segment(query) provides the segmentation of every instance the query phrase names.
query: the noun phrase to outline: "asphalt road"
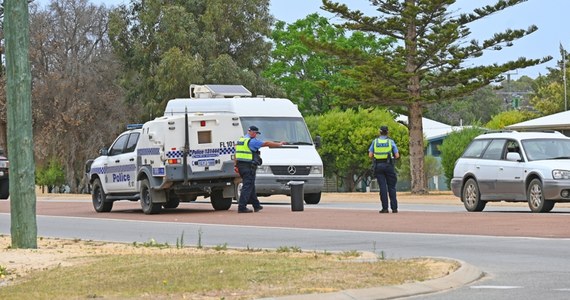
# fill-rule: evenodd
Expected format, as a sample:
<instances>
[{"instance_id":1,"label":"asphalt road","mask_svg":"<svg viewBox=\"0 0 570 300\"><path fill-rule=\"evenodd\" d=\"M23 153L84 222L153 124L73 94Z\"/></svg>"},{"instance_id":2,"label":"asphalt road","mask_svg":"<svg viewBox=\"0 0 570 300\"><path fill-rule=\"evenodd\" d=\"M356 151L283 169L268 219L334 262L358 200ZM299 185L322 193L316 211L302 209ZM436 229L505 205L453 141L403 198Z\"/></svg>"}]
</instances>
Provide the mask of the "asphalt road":
<instances>
[{"instance_id":1,"label":"asphalt road","mask_svg":"<svg viewBox=\"0 0 570 300\"><path fill-rule=\"evenodd\" d=\"M304 211L292 211L285 200L266 199L263 212L250 214L237 214L234 206L228 211L213 211L209 203L182 203L179 208L156 215L143 215L137 202L117 202L111 213L95 213L88 198L37 200L38 236L126 242L145 242L152 239L174 245L182 239L187 246L197 245L212 246L225 244L229 247L258 248L276 248L284 246L295 246L307 251L344 251L348 250L371 251L389 258L403 258L423 256L448 257L463 260L483 270L487 276L473 284L451 291L420 297L431 299L570 299L570 261L567 256L570 245L570 209L564 206L556 207L551 214L532 214L524 204L488 206L483 213L468 213L463 210L460 201L401 201L399 214L378 214L378 205L373 196L371 201L357 201L352 198L346 201L328 201L326 195L318 206L305 206ZM9 201L0 201L0 234L10 234Z\"/></svg>"}]
</instances>

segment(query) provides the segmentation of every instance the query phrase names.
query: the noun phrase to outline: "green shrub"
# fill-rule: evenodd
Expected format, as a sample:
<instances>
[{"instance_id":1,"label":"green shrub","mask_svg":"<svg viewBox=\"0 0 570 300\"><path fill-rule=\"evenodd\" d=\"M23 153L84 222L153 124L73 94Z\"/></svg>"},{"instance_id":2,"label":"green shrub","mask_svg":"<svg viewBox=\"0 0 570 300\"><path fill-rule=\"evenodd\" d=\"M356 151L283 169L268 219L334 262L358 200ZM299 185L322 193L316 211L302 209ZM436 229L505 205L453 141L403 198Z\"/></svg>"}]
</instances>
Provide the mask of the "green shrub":
<instances>
[{"instance_id":1,"label":"green shrub","mask_svg":"<svg viewBox=\"0 0 570 300\"><path fill-rule=\"evenodd\" d=\"M464 128L463 130L455 131L448 135L445 139L440 147L441 155L441 164L443 168L444 173L447 179L447 185L451 187L450 182L453 177L453 172L455 164L458 158L462 155L466 148L475 137L481 134L484 130L478 127L471 127L469 128Z\"/></svg>"}]
</instances>

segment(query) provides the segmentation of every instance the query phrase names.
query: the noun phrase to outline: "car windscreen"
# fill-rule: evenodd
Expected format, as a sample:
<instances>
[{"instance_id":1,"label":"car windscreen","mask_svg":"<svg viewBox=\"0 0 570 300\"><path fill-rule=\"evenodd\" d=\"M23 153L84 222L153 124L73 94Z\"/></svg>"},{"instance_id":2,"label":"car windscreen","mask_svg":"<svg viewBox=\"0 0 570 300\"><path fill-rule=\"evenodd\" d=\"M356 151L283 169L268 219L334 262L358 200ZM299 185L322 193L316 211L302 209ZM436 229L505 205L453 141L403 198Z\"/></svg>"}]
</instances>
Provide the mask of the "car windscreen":
<instances>
[{"instance_id":1,"label":"car windscreen","mask_svg":"<svg viewBox=\"0 0 570 300\"><path fill-rule=\"evenodd\" d=\"M529 161L538 160L566 159L570 159L570 139L528 139L526 140L522 140L522 145L527 157Z\"/></svg>"},{"instance_id":2,"label":"car windscreen","mask_svg":"<svg viewBox=\"0 0 570 300\"><path fill-rule=\"evenodd\" d=\"M241 123L245 133L248 127L253 125L258 127L262 135L258 137L260 140L279 141L287 142L287 144L294 145L312 145L313 143L303 118L285 117L241 117Z\"/></svg>"}]
</instances>

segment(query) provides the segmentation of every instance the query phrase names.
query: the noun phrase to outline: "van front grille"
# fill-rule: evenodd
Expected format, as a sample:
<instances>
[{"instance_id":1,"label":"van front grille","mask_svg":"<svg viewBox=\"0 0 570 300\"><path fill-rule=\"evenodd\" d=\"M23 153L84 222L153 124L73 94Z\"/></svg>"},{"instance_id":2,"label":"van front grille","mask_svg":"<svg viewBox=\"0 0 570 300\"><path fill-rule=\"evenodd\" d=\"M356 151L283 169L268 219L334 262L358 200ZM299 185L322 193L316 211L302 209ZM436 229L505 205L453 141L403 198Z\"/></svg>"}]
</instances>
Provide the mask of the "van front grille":
<instances>
[{"instance_id":1,"label":"van front grille","mask_svg":"<svg viewBox=\"0 0 570 300\"><path fill-rule=\"evenodd\" d=\"M302 176L310 174L311 166L296 166L290 165L292 166L271 166L272 173L275 175L294 176Z\"/></svg>"}]
</instances>

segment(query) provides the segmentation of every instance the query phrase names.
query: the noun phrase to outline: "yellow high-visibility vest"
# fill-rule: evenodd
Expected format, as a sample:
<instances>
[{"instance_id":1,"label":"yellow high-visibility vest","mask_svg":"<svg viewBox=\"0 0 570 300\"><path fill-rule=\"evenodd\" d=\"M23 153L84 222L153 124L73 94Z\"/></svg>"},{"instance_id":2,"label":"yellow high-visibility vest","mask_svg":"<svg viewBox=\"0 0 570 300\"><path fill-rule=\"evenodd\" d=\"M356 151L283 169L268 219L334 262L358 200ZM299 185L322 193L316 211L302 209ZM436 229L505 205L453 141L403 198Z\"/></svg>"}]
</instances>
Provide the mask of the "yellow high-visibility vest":
<instances>
[{"instance_id":1,"label":"yellow high-visibility vest","mask_svg":"<svg viewBox=\"0 0 570 300\"><path fill-rule=\"evenodd\" d=\"M374 158L377 159L388 159L388 155L391 154L392 150L392 145L390 140L388 139L384 139L376 138L374 142Z\"/></svg>"},{"instance_id":2,"label":"yellow high-visibility vest","mask_svg":"<svg viewBox=\"0 0 570 300\"><path fill-rule=\"evenodd\" d=\"M250 148L249 147L249 142L251 138L241 137L237 143L236 148L236 158L238 161L242 161L251 162L253 159L253 154Z\"/></svg>"}]
</instances>

